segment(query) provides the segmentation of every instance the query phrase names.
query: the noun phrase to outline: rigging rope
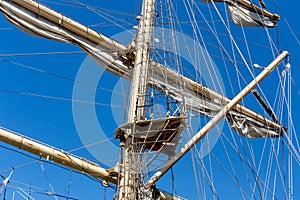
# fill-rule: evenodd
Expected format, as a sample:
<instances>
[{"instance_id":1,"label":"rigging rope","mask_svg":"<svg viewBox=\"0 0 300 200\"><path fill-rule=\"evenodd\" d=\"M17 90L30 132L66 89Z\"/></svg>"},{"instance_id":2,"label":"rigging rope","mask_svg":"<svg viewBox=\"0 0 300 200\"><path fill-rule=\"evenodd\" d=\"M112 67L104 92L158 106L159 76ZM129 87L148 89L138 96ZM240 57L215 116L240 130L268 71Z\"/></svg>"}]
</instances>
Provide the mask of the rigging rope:
<instances>
[{"instance_id":1,"label":"rigging rope","mask_svg":"<svg viewBox=\"0 0 300 200\"><path fill-rule=\"evenodd\" d=\"M123 26L118 23L114 22L116 21L111 20L111 18L114 19L114 18L118 21L120 21L126 24L131 27L134 25L132 24L127 21L123 20L119 18L115 18L114 16L110 15L105 12L103 12L100 10L95 9L95 8L84 3L82 3L76 0L72 0L75 2L79 5L80 5L89 10L93 12L99 16L103 17L106 20L117 26L126 31L128 31L133 34L135 33L130 30L129 30Z\"/></svg>"},{"instance_id":2,"label":"rigging rope","mask_svg":"<svg viewBox=\"0 0 300 200\"><path fill-rule=\"evenodd\" d=\"M106 143L104 142L115 140L115 138L113 137L111 138L110 138L103 140L99 141L89 144L85 145L81 147L76 148L68 151L69 153L74 152L79 150L84 149L88 147L89 147L101 144L102 143Z\"/></svg>"},{"instance_id":3,"label":"rigging rope","mask_svg":"<svg viewBox=\"0 0 300 200\"><path fill-rule=\"evenodd\" d=\"M70 169L70 177L68 183L68 189L66 194L67 198L67 200L69 199L70 192L72 179L72 175L73 169Z\"/></svg>"},{"instance_id":4,"label":"rigging rope","mask_svg":"<svg viewBox=\"0 0 300 200\"><path fill-rule=\"evenodd\" d=\"M75 83L77 83L91 87L101 90L110 92L114 94L121 95L122 95L121 93L117 92L116 91L101 87L78 80L76 80L72 78L55 73L39 69L31 66L25 65L21 63L19 63L6 59L0 58L0 61L6 62L14 65L28 69L34 71L51 76L65 80L71 81Z\"/></svg>"},{"instance_id":5,"label":"rigging rope","mask_svg":"<svg viewBox=\"0 0 300 200\"><path fill-rule=\"evenodd\" d=\"M71 169L64 166L54 163L54 162L41 159L26 153L24 153L18 150L4 146L0 145L0 149L1 148L14 152L21 154L34 160L27 163L22 164L18 166L14 167L14 169L16 169L27 166L32 164L39 163L46 163L57 167L64 170L68 171ZM33 188L40 191L33 191L31 190L32 193L36 193L49 196L55 196L59 197L68 198L71 200L78 200L78 199L71 197L57 194L49 192L48 190L40 188L35 186L30 186ZM74 171L74 173L86 176L88 178L100 184L101 184L101 181L97 178L95 178L91 176L86 174L79 171ZM24 183L12 180L10 180L10 182L20 184L28 187L29 186L31 185ZM3 173L11 170L11 168L8 169L0 171L0 173ZM10 185L7 186L13 188L17 189L21 187L17 187ZM109 184L108 187L114 189L116 188L114 187ZM23 188L24 191L28 191L28 189L25 189ZM41 191L43 192L38 192Z\"/></svg>"},{"instance_id":6,"label":"rigging rope","mask_svg":"<svg viewBox=\"0 0 300 200\"><path fill-rule=\"evenodd\" d=\"M53 186L48 175L47 174L45 168L43 164L44 163L40 161L39 164L40 167L48 183L48 185L52 193L52 194L56 194ZM57 196L54 196L55 200L58 200Z\"/></svg>"},{"instance_id":7,"label":"rigging rope","mask_svg":"<svg viewBox=\"0 0 300 200\"><path fill-rule=\"evenodd\" d=\"M283 19L292 35L299 46L300 46L300 42L296 34L290 25L285 17L285 16L278 5L276 1L277 0L273 0L273 2L277 9L282 19Z\"/></svg>"},{"instance_id":8,"label":"rigging rope","mask_svg":"<svg viewBox=\"0 0 300 200\"><path fill-rule=\"evenodd\" d=\"M119 108L123 106L119 105L105 104L104 103L94 102L81 100L73 99L66 98L54 96L45 95L33 93L18 91L8 90L0 89L0 92L6 93L10 93L15 94L24 95L36 97L39 97L47 99L61 100L62 101L74 102L88 104L100 106L114 107L118 107Z\"/></svg>"},{"instance_id":9,"label":"rigging rope","mask_svg":"<svg viewBox=\"0 0 300 200\"><path fill-rule=\"evenodd\" d=\"M1 31L14 30L14 28L0 28L0 32Z\"/></svg>"}]
</instances>

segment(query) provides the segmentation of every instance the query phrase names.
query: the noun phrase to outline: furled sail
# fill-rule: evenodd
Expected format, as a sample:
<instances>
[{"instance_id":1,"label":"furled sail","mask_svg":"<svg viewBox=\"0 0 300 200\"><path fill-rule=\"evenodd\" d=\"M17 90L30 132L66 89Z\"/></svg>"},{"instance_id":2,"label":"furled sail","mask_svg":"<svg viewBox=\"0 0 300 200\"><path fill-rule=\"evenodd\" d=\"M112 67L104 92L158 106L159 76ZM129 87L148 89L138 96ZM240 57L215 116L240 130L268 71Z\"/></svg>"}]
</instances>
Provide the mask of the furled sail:
<instances>
[{"instance_id":1,"label":"furled sail","mask_svg":"<svg viewBox=\"0 0 300 200\"><path fill-rule=\"evenodd\" d=\"M165 66L158 63L152 62L152 66L156 73L157 74L150 74L149 84L153 87L162 91L168 88L168 94L174 99L179 102L185 102L187 107L194 112L210 117L214 116L225 106L230 102L230 99L196 82L181 75ZM226 117L231 127L241 135L249 138L268 137L280 137L285 131L286 128L268 119L245 107L238 104L233 110L230 110ZM185 90L181 90L182 87L185 87Z\"/></svg>"},{"instance_id":2,"label":"furled sail","mask_svg":"<svg viewBox=\"0 0 300 200\"><path fill-rule=\"evenodd\" d=\"M10 1L0 0L0 10L9 22L10 22L17 27L26 32L33 35L67 43L75 44L90 56L98 63L101 65L111 65L108 69L111 72L115 74L120 74L124 75L129 68L121 60L120 55L128 49L125 46L113 40L102 35L97 32L70 19L44 6L33 1L27 1L28 5L30 5L32 9L38 10L38 17L36 12L34 12L19 4L25 2L16 0L14 1ZM111 54L103 53L109 50Z\"/></svg>"},{"instance_id":3,"label":"furled sail","mask_svg":"<svg viewBox=\"0 0 300 200\"><path fill-rule=\"evenodd\" d=\"M101 34L66 17L32 0L0 0L0 10L7 19L13 24L28 33L55 40L74 44L81 48L101 66L105 66L107 71L122 77L131 79L130 68L132 67L128 62L134 54L130 54L130 50L125 46L112 39L106 37ZM195 112L205 116L212 117L231 101L229 99L196 82L161 64L151 60L150 67L155 73L149 75L149 86L157 89L163 91L167 88L170 97L179 102L185 102L188 108ZM264 137L280 137L285 130L284 127L268 119L245 107L238 104L228 113L226 117L231 127L241 135L251 138ZM258 14L271 18L275 21L276 16L262 9ZM186 90L180 90L183 86ZM238 0L237 2L246 1L244 0ZM230 5L234 5L231 1ZM229 4L229 1L224 1Z\"/></svg>"},{"instance_id":4,"label":"furled sail","mask_svg":"<svg viewBox=\"0 0 300 200\"><path fill-rule=\"evenodd\" d=\"M243 7L243 6L236 3L228 3L228 9L231 17L234 23L238 25L245 26L259 26L274 27L275 25L269 18L261 15L255 12L251 11L246 8Z\"/></svg>"},{"instance_id":5,"label":"furled sail","mask_svg":"<svg viewBox=\"0 0 300 200\"><path fill-rule=\"evenodd\" d=\"M260 27L258 26L267 27L274 27L279 19L279 17L277 14L273 14L265 10L254 4L250 1L244 0L235 0L237 1L229 0L203 0L201 1L210 2L225 2L227 5L229 13L233 22L237 25L243 26Z\"/></svg>"}]
</instances>

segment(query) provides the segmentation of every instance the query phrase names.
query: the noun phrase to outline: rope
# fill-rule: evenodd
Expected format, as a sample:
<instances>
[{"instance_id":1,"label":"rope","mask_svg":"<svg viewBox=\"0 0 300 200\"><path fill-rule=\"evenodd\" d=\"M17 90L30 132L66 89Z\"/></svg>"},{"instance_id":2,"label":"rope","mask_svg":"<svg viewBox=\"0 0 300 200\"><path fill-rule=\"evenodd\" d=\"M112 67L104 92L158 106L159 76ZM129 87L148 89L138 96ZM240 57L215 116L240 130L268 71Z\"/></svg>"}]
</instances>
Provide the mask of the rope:
<instances>
[{"instance_id":1,"label":"rope","mask_svg":"<svg viewBox=\"0 0 300 200\"><path fill-rule=\"evenodd\" d=\"M300 44L300 42L296 34L288 22L280 8L277 3L276 0L273 0L273 2L280 14L281 18L282 19L283 19L292 35L297 43L299 46Z\"/></svg>"},{"instance_id":2,"label":"rope","mask_svg":"<svg viewBox=\"0 0 300 200\"><path fill-rule=\"evenodd\" d=\"M46 163L57 167L68 171L71 170L68 168L52 162L53 161L42 160L41 158L37 158L28 154L24 153L14 149L0 145L0 149L1 148L14 152L21 154L32 159L34 159L34 161L33 161L19 165L13 168L16 169L27 166L32 164L39 163ZM34 191L30 190L31 193L35 193L44 195L51 196L67 198L70 200L78 200L77 198L69 197L69 195L65 196L64 195L56 194L45 189L34 186L32 186L28 184L12 180L10 180L10 182L23 185L29 187L29 186L40 191ZM89 175L83 173L79 171L74 171L75 173L83 175L92 180L100 184L101 184L101 181L97 178L95 178ZM11 185L6 185L11 188L19 189L20 187L13 186ZM3 173L11 170L11 168L8 169L0 171L0 173ZM115 187L109 184L109 188L115 189ZM25 191L30 191L27 189L21 188Z\"/></svg>"},{"instance_id":3,"label":"rope","mask_svg":"<svg viewBox=\"0 0 300 200\"><path fill-rule=\"evenodd\" d=\"M74 102L88 104L100 106L115 107L120 108L123 106L119 105L115 105L107 104L96 102L87 101L81 100L72 99L59 97L55 96L51 96L39 94L26 92L17 91L9 90L0 89L0 92L7 93L9 93L23 95L37 97L39 97L47 99L61 100L62 101Z\"/></svg>"},{"instance_id":4,"label":"rope","mask_svg":"<svg viewBox=\"0 0 300 200\"><path fill-rule=\"evenodd\" d=\"M1 31L14 30L14 28L0 28L0 32Z\"/></svg>"},{"instance_id":5,"label":"rope","mask_svg":"<svg viewBox=\"0 0 300 200\"><path fill-rule=\"evenodd\" d=\"M54 193L55 195L55 192L54 187L53 187L49 177L46 172L45 168L42 161L41 163L40 161L40 167L48 183L48 185L53 195ZM58 200L57 196L54 196L55 200Z\"/></svg>"},{"instance_id":6,"label":"rope","mask_svg":"<svg viewBox=\"0 0 300 200\"><path fill-rule=\"evenodd\" d=\"M36 56L53 55L70 55L85 54L84 52L80 51L69 51L71 52L66 51L63 51L59 52L41 52L25 53L2 53L1 52L0 57L19 57ZM111 52L109 51L104 51L107 52Z\"/></svg>"},{"instance_id":7,"label":"rope","mask_svg":"<svg viewBox=\"0 0 300 200\"><path fill-rule=\"evenodd\" d=\"M96 9L92 6L90 6L86 4L80 2L76 0L73 1L75 2L79 5L93 12L99 16L103 17L106 20L126 31L128 31L132 33L133 34L135 33L130 30L129 30L123 26L118 23L117 23L113 20L111 19L117 19L117 21L120 21L125 24L131 27L134 25L125 20L123 20L119 18L115 18L114 16L110 15L104 11L97 9Z\"/></svg>"},{"instance_id":8,"label":"rope","mask_svg":"<svg viewBox=\"0 0 300 200\"><path fill-rule=\"evenodd\" d=\"M174 173L173 166L171 169L171 173L172 187L172 194L175 195L173 194L177 195L176 188L176 183Z\"/></svg>"},{"instance_id":9,"label":"rope","mask_svg":"<svg viewBox=\"0 0 300 200\"><path fill-rule=\"evenodd\" d=\"M12 61L6 59L0 58L0 61L6 62L20 67L34 71L51 76L65 80L75 82L73 83L77 83L88 86L101 90L110 92L115 94L122 95L122 94L109 89L93 85L82 81L76 80L75 79L64 76L51 72L43 70L30 66L19 63Z\"/></svg>"},{"instance_id":10,"label":"rope","mask_svg":"<svg viewBox=\"0 0 300 200\"><path fill-rule=\"evenodd\" d=\"M105 140L100 141L93 143L80 147L73 149L68 151L69 153L77 151L83 149L93 146L109 141L116 139L113 137L111 138L109 138Z\"/></svg>"}]
</instances>

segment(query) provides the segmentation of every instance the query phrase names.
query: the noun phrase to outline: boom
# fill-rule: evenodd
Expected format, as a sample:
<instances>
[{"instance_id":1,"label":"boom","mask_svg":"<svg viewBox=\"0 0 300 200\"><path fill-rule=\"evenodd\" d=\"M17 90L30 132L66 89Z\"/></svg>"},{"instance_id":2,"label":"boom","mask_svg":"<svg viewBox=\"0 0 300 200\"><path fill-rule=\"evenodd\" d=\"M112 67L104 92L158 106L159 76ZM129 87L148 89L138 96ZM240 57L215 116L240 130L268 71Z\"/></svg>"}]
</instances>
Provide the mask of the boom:
<instances>
[{"instance_id":1,"label":"boom","mask_svg":"<svg viewBox=\"0 0 300 200\"><path fill-rule=\"evenodd\" d=\"M0 127L0 140L6 143L28 152L32 153L41 157L69 167L82 172L82 173L86 173L98 178L102 179L115 184L117 183L117 179L109 175L108 171L101 167L97 164L88 160L76 156L64 151L51 146L49 146L38 141L36 141L23 135L18 134L2 127Z\"/></svg>"}]
</instances>

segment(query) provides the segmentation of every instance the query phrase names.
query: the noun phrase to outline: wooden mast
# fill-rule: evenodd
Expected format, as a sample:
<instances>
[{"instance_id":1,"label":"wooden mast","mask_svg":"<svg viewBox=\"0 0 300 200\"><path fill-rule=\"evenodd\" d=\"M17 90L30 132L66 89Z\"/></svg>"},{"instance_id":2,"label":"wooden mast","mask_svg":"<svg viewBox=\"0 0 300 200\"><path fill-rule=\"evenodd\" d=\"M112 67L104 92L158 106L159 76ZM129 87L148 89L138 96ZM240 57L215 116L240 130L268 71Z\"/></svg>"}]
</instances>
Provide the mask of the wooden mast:
<instances>
[{"instance_id":1,"label":"wooden mast","mask_svg":"<svg viewBox=\"0 0 300 200\"><path fill-rule=\"evenodd\" d=\"M142 10L136 38L135 46L136 50L136 54L133 71L132 82L132 87L130 97L130 106L128 112L128 122L133 123L138 120L142 120L145 118L144 114L145 108L145 97L147 90L147 81L148 67L150 60L150 45L152 34L154 12L155 0L143 0ZM135 199L136 191L134 188L134 177L132 167L138 163L132 163L132 158L134 155L132 154L134 146L131 143L131 137L127 137L134 135L133 129L126 134L125 142L122 177L121 178L119 196L119 200L131 200Z\"/></svg>"}]
</instances>

